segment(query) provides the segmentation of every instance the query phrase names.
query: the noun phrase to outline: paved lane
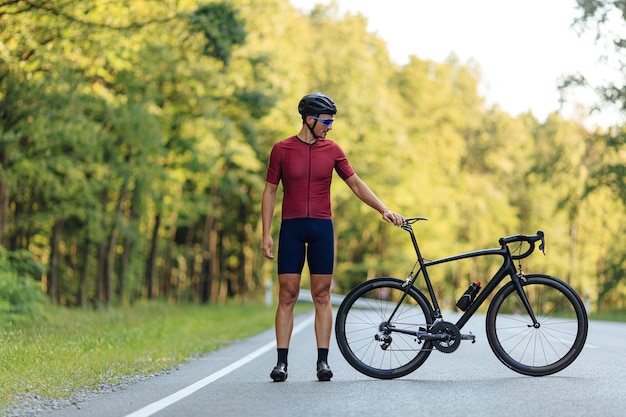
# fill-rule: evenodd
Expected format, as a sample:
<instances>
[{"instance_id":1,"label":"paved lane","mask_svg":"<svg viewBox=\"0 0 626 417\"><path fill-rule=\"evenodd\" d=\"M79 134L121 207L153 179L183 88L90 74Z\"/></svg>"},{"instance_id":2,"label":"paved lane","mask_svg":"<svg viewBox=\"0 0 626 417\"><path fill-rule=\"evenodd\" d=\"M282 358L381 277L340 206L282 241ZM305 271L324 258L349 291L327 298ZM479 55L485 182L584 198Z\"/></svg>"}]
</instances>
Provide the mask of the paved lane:
<instances>
[{"instance_id":1,"label":"paved lane","mask_svg":"<svg viewBox=\"0 0 626 417\"><path fill-rule=\"evenodd\" d=\"M237 342L226 348L180 366L166 375L157 377L126 387L115 393L98 396L84 403L48 415L53 416L126 417L202 381L211 381L151 415L162 417L197 416L273 416L372 416L387 415L428 416L440 414L483 417L498 416L590 416L622 417L626 415L626 324L592 322L586 347L573 365L556 375L536 378L519 375L509 370L497 360L489 348L484 331L484 317L474 317L463 330L477 334L477 344L464 342L456 352L449 354L434 352L423 366L411 375L398 380L382 381L366 377L351 369L340 355L333 339L329 360L336 377L329 383L318 382L315 377L315 344L310 316L300 316L295 325L302 325L303 330L294 335L289 360L289 379L283 383L272 383L268 376L275 361L272 330L251 338ZM241 360L256 351L249 362Z\"/></svg>"}]
</instances>

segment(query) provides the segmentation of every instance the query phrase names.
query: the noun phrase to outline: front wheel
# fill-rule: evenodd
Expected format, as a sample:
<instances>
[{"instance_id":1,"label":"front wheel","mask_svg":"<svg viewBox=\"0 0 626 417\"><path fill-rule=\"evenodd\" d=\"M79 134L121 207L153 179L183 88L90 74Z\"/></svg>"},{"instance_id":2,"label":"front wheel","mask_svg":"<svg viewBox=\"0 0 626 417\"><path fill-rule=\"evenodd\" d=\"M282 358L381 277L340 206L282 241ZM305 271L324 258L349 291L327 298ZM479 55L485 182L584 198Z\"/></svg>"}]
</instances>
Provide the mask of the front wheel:
<instances>
[{"instance_id":1,"label":"front wheel","mask_svg":"<svg viewBox=\"0 0 626 417\"><path fill-rule=\"evenodd\" d=\"M339 349L348 363L358 371L368 376L383 379L390 379L405 376L420 367L432 352L432 342L418 343L416 334L420 330L424 331L432 326L432 308L422 293L414 287L404 288L404 281L393 278L378 278L359 284L346 296L338 310L335 326L335 331Z\"/></svg>"},{"instance_id":2,"label":"front wheel","mask_svg":"<svg viewBox=\"0 0 626 417\"><path fill-rule=\"evenodd\" d=\"M521 284L538 323L534 324L512 282L500 289L489 306L486 321L487 338L492 350L501 362L514 371L528 376L546 376L560 371L568 366L578 357L585 343L588 330L588 321L584 304L576 292L566 283L554 277L545 275L528 275Z\"/></svg>"}]
</instances>

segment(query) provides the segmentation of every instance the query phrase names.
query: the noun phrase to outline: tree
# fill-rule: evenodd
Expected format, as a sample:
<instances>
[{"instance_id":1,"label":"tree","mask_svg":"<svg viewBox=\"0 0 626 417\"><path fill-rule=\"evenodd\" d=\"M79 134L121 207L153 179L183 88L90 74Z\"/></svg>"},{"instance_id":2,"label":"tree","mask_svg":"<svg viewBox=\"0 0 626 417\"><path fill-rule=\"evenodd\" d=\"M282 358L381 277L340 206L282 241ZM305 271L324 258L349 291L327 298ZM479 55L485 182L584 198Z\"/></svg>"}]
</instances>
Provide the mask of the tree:
<instances>
[{"instance_id":1,"label":"tree","mask_svg":"<svg viewBox=\"0 0 626 417\"><path fill-rule=\"evenodd\" d=\"M626 48L626 40L623 30L626 24L626 3L621 1L603 0L577 0L578 7L582 14L574 22L575 27L582 33L591 31L595 33L596 42L602 42L607 49L606 55L600 58L605 66L609 64L616 66L617 73L623 74L626 67L626 58L623 52ZM609 80L601 85L590 85L584 73L565 76L560 87L565 96L569 88L582 86L592 88L598 95L601 101L590 110L597 111L606 105L616 106L622 113L626 112L626 79L616 80Z\"/></svg>"},{"instance_id":2,"label":"tree","mask_svg":"<svg viewBox=\"0 0 626 417\"><path fill-rule=\"evenodd\" d=\"M599 195L604 196L608 189L620 200L622 209L626 203L626 175L624 153L626 149L624 137L624 127L615 126L605 131L596 131L588 140L589 157L594 163L589 168L584 194L588 200ZM626 2L602 0L597 1L585 0L578 0L578 6L582 14L575 23L581 32L594 31L598 42L603 41L608 48L604 60L615 64L619 73L623 74L626 67L625 51L626 43L623 30L626 25ZM591 111L599 109L606 105L617 107L622 114L626 114L626 79L611 80L601 85L590 86L583 73L565 77L561 87L565 91L573 86L583 86L594 89L600 98L600 103ZM598 273L604 283L599 291L600 303L603 299L612 298L608 296L612 289L621 287L621 294L624 294L624 277L621 259L605 254L600 258L604 260L598 264Z\"/></svg>"},{"instance_id":3,"label":"tree","mask_svg":"<svg viewBox=\"0 0 626 417\"><path fill-rule=\"evenodd\" d=\"M275 265L260 256L260 202L269 150L275 142L295 133L301 122L295 106L307 92L323 91L334 97L340 109L330 138L340 142L357 172L387 204L407 216L427 216L417 231L430 259L494 244L501 235L546 229L555 258L531 260L603 300L604 307L626 298L622 290L620 244L612 252L602 249L624 231L623 143L619 129L606 136L592 135L576 123L552 116L542 125L530 114L514 117L486 105L477 90L480 73L478 62L461 63L454 55L441 64L413 56L404 67L391 62L384 42L368 30L364 16L340 13L337 4L319 5L303 16L284 0L191 1L166 2L155 10L152 0L64 2L0 1L0 244L11 252L27 250L47 268L37 277L53 302L65 305L129 304L140 298L162 298L172 302L222 302L229 298L244 300L257 296L259 287L275 273ZM337 223L337 290L342 292L372 275L405 275L415 258L404 232L387 226L337 178L333 183L333 208ZM444 270L434 281L444 297L489 273L492 263L475 263Z\"/></svg>"}]
</instances>

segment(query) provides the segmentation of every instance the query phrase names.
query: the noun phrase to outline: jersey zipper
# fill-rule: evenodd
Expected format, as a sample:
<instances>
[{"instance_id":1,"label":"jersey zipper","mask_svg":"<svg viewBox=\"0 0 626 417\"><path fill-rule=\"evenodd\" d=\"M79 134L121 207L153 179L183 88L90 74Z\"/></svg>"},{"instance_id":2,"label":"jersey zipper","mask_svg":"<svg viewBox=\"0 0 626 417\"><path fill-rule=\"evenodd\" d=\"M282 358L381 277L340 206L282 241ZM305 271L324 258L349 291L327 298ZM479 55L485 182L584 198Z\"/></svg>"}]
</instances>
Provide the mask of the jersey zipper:
<instances>
[{"instance_id":1,"label":"jersey zipper","mask_svg":"<svg viewBox=\"0 0 626 417\"><path fill-rule=\"evenodd\" d=\"M312 161L312 148L313 144L309 144L308 147L308 168L307 191L307 196L306 213L306 217L309 218L310 216L310 195L311 191Z\"/></svg>"}]
</instances>

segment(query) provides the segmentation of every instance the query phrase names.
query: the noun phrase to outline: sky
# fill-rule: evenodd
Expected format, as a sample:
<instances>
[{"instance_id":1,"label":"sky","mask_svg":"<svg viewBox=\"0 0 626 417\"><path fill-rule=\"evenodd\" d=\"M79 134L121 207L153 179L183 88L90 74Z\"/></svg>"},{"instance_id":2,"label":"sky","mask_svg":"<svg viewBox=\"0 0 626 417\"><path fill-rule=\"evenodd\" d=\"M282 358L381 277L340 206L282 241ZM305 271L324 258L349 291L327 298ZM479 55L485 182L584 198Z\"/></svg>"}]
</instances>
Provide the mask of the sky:
<instances>
[{"instance_id":1,"label":"sky","mask_svg":"<svg viewBox=\"0 0 626 417\"><path fill-rule=\"evenodd\" d=\"M596 100L591 93L578 92L569 96L566 105L560 108L557 86L560 78L565 75L580 72L592 82L598 84L615 74L606 63L599 61L606 49L594 43L594 32L579 36L571 26L575 18L581 14L573 0L335 0L341 12L360 13L366 17L369 31L375 33L386 42L392 60L401 65L407 63L410 55L443 63L453 52L464 63L475 60L481 69L482 78L479 90L489 106L496 104L503 110L513 116L530 111L542 122L552 111L559 111L563 117L580 120L580 105L588 109ZM615 125L618 113L607 111L595 116L584 116L587 127ZM292 5L306 12L316 3L328 4L332 0L291 0Z\"/></svg>"}]
</instances>

